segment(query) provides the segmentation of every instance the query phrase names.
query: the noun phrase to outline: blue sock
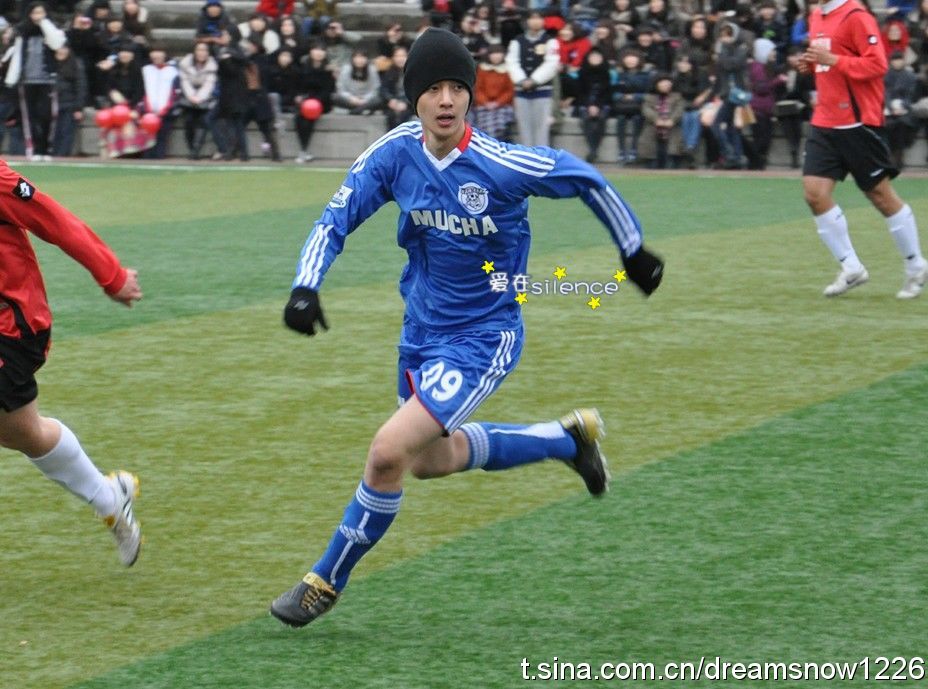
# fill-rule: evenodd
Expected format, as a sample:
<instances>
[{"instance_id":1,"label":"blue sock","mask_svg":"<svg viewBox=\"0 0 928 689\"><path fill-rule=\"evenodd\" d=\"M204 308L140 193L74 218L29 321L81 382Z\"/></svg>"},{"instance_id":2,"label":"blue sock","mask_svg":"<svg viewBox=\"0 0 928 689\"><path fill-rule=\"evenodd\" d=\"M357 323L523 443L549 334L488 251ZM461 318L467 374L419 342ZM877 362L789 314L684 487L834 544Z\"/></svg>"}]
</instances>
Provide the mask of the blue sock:
<instances>
[{"instance_id":1,"label":"blue sock","mask_svg":"<svg viewBox=\"0 0 928 689\"><path fill-rule=\"evenodd\" d=\"M349 575L356 564L384 535L398 512L402 496L402 491L395 493L380 493L368 487L362 480L351 502L346 507L342 521L336 530L326 551L318 562L313 566L312 571L330 583L337 591L341 591L347 583Z\"/></svg>"},{"instance_id":2,"label":"blue sock","mask_svg":"<svg viewBox=\"0 0 928 689\"><path fill-rule=\"evenodd\" d=\"M509 469L520 465L539 461L548 458L571 460L576 456L577 450L573 437L564 430L560 423L554 421L529 425L521 425L478 423L469 423L460 427L468 440L470 447L470 458L467 470L481 468L489 471Z\"/></svg>"}]
</instances>

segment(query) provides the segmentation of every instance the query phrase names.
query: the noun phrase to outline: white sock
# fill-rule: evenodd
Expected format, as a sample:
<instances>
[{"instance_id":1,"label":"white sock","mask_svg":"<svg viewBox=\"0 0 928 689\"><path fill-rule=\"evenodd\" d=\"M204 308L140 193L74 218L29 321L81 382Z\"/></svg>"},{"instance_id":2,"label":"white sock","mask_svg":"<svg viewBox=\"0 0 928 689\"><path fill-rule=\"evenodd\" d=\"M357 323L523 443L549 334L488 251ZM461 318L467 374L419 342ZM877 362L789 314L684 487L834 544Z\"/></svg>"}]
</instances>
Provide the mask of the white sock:
<instances>
[{"instance_id":1,"label":"white sock","mask_svg":"<svg viewBox=\"0 0 928 689\"><path fill-rule=\"evenodd\" d=\"M61 427L61 436L59 442L49 453L37 458L30 458L33 463L45 476L61 485L75 495L83 499L92 505L100 516L107 516L113 514L116 508L115 495L111 485L85 453L76 437L70 429L59 421L55 420Z\"/></svg>"},{"instance_id":2,"label":"white sock","mask_svg":"<svg viewBox=\"0 0 928 689\"><path fill-rule=\"evenodd\" d=\"M923 268L925 261L921 253L917 228L914 215L909 205L905 204L901 210L892 216L886 218L887 227L900 253L905 261L907 272L915 273Z\"/></svg>"},{"instance_id":3,"label":"white sock","mask_svg":"<svg viewBox=\"0 0 928 689\"><path fill-rule=\"evenodd\" d=\"M841 263L843 268L851 272L857 272L863 267L852 245L849 235L846 217L839 206L835 206L821 215L814 216L820 238L829 249L835 258Z\"/></svg>"}]
</instances>

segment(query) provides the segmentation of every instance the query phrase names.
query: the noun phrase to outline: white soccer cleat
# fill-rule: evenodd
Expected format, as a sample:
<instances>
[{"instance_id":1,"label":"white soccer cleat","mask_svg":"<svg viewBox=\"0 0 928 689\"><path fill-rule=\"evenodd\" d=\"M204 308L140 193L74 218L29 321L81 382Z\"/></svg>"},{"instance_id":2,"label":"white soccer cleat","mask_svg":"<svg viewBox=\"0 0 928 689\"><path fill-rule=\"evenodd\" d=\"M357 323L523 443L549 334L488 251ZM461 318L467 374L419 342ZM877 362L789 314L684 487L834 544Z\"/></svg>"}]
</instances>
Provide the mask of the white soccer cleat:
<instances>
[{"instance_id":1,"label":"white soccer cleat","mask_svg":"<svg viewBox=\"0 0 928 689\"><path fill-rule=\"evenodd\" d=\"M862 266L858 271L851 271L841 270L834 281L825 288L823 292L824 296L831 297L843 294L853 288L865 284L869 279L869 275L865 267Z\"/></svg>"},{"instance_id":2,"label":"white soccer cleat","mask_svg":"<svg viewBox=\"0 0 928 689\"><path fill-rule=\"evenodd\" d=\"M912 299L918 297L921 293L928 279L928 261L917 273L911 275L907 275L903 285L896 295L897 299Z\"/></svg>"},{"instance_id":3,"label":"white soccer cleat","mask_svg":"<svg viewBox=\"0 0 928 689\"><path fill-rule=\"evenodd\" d=\"M139 523L134 517L132 508L134 499L139 496L139 481L136 476L126 471L118 471L108 475L107 480L113 488L116 499L116 509L113 515L104 517L104 521L116 541L120 559L123 565L129 567L133 565L138 557L141 545L141 531Z\"/></svg>"}]
</instances>

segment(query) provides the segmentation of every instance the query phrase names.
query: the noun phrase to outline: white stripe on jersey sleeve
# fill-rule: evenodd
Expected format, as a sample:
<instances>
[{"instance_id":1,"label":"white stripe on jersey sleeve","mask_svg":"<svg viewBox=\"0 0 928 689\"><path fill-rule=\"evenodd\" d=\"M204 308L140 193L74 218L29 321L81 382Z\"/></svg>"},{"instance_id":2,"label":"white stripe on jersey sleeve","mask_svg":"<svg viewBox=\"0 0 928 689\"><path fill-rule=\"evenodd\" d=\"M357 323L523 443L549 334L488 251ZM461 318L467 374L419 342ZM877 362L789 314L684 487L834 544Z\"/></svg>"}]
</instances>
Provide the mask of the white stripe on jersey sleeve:
<instances>
[{"instance_id":1,"label":"white stripe on jersey sleeve","mask_svg":"<svg viewBox=\"0 0 928 689\"><path fill-rule=\"evenodd\" d=\"M607 195L607 200L611 200L612 204L619 216L624 222L622 226L622 230L628 242L628 255L634 254L641 245L640 236L640 231L637 230L637 225L628 207L618 195L613 188L607 186L605 190Z\"/></svg>"},{"instance_id":2,"label":"white stripe on jersey sleeve","mask_svg":"<svg viewBox=\"0 0 928 689\"><path fill-rule=\"evenodd\" d=\"M319 269L324 258L329 239L329 234L335 226L332 225L317 224L300 258L300 270L295 281L295 285L316 289L320 278Z\"/></svg>"},{"instance_id":3,"label":"white stripe on jersey sleeve","mask_svg":"<svg viewBox=\"0 0 928 689\"><path fill-rule=\"evenodd\" d=\"M526 167L518 160L514 160L510 157L505 157L492 149L488 148L482 143L471 139L471 147L476 152L504 166L519 172L536 177L545 177L553 167L542 170Z\"/></svg>"},{"instance_id":4,"label":"white stripe on jersey sleeve","mask_svg":"<svg viewBox=\"0 0 928 689\"><path fill-rule=\"evenodd\" d=\"M614 240L621 248L625 256L634 253L634 243L619 217L614 205L602 195L601 190L591 188L590 193L595 202L598 204L602 212L609 221L608 228Z\"/></svg>"},{"instance_id":5,"label":"white stripe on jersey sleeve","mask_svg":"<svg viewBox=\"0 0 928 689\"><path fill-rule=\"evenodd\" d=\"M500 155L508 158L517 159L524 164L539 168L548 170L553 169L556 161L552 158L540 155L530 151L513 148L507 148L505 145L498 141L475 132L471 141L477 141L486 148L494 151Z\"/></svg>"},{"instance_id":6,"label":"white stripe on jersey sleeve","mask_svg":"<svg viewBox=\"0 0 928 689\"><path fill-rule=\"evenodd\" d=\"M410 136L418 139L422 133L421 122L410 122L400 125L381 137L368 147L357 159L350 169L352 173L360 172L365 166L367 159L378 149L390 141L406 136Z\"/></svg>"}]
</instances>

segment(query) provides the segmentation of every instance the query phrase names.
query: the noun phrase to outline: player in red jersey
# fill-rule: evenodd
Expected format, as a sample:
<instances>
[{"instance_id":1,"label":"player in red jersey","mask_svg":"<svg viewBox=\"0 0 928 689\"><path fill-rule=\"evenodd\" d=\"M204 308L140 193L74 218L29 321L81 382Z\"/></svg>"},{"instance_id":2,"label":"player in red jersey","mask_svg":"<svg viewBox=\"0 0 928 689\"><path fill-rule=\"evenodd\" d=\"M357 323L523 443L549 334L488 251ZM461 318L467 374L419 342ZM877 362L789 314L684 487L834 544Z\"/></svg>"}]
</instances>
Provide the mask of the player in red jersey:
<instances>
[{"instance_id":1,"label":"player in red jersey","mask_svg":"<svg viewBox=\"0 0 928 689\"><path fill-rule=\"evenodd\" d=\"M820 237L841 265L838 277L824 289L825 296L837 296L868 281L869 275L853 248L848 231L846 217L832 197L836 183L851 173L857 185L886 220L889 231L904 260L906 279L896 296L901 299L917 298L928 279L928 263L921 253L916 222L911 208L895 192L890 181L898 174L882 134L883 120L884 80L888 67L876 19L856 0L828 0L812 10L809 23L809 47L803 55L804 69L814 70L817 98L811 123L812 131L806 143L803 179L805 198L814 215Z\"/></svg>"},{"instance_id":2,"label":"player in red jersey","mask_svg":"<svg viewBox=\"0 0 928 689\"><path fill-rule=\"evenodd\" d=\"M129 472L119 471L105 477L89 459L72 431L59 421L41 416L38 411L35 372L44 364L49 346L52 321L41 273L27 231L59 247L86 268L111 298L127 306L142 297L136 272L122 267L117 257L88 226L0 160L0 446L24 453L41 472L93 506L114 534L122 563L129 567L137 558L141 541L140 528L131 511L139 480Z\"/></svg>"}]
</instances>

